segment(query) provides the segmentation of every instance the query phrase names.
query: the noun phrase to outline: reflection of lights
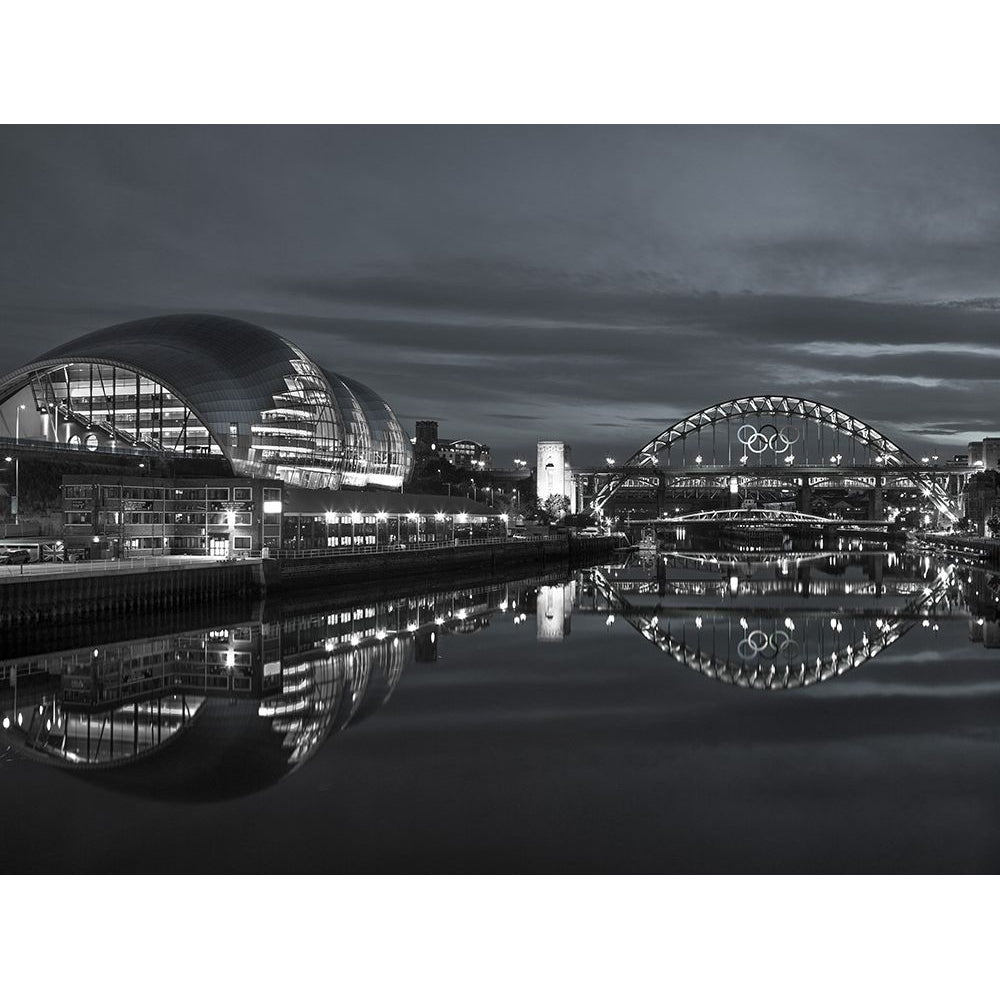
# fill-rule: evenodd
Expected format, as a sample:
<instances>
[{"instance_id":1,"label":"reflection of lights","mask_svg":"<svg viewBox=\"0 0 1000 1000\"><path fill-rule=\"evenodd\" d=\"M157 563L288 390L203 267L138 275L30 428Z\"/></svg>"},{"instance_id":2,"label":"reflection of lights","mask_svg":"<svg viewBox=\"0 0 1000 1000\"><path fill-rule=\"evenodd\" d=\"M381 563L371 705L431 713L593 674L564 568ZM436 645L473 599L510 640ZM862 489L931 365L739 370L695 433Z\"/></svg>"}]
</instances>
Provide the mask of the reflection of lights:
<instances>
[{"instance_id":1,"label":"reflection of lights","mask_svg":"<svg viewBox=\"0 0 1000 1000\"><path fill-rule=\"evenodd\" d=\"M650 620L650 625L655 628L658 626L658 617L654 615Z\"/></svg>"},{"instance_id":2,"label":"reflection of lights","mask_svg":"<svg viewBox=\"0 0 1000 1000\"><path fill-rule=\"evenodd\" d=\"M605 625L611 627L615 623L615 618L614 614L608 614Z\"/></svg>"},{"instance_id":3,"label":"reflection of lights","mask_svg":"<svg viewBox=\"0 0 1000 1000\"><path fill-rule=\"evenodd\" d=\"M748 627L748 620L744 617L740 617L740 625L745 631Z\"/></svg>"},{"instance_id":4,"label":"reflection of lights","mask_svg":"<svg viewBox=\"0 0 1000 1000\"><path fill-rule=\"evenodd\" d=\"M703 624L703 620L701 616L697 616L695 619L695 624L696 628L700 630Z\"/></svg>"},{"instance_id":5,"label":"reflection of lights","mask_svg":"<svg viewBox=\"0 0 1000 1000\"><path fill-rule=\"evenodd\" d=\"M930 623L928 619L924 618L921 624L923 628L927 628L930 627Z\"/></svg>"}]
</instances>

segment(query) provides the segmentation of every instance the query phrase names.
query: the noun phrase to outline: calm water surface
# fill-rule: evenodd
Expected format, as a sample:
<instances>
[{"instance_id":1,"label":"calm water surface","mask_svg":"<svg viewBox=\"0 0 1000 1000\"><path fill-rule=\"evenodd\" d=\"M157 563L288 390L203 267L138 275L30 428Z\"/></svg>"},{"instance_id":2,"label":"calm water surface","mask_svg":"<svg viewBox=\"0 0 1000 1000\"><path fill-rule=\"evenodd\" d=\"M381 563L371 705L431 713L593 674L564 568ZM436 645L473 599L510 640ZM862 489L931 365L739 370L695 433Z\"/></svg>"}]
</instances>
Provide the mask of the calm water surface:
<instances>
[{"instance_id":1,"label":"calm water surface","mask_svg":"<svg viewBox=\"0 0 1000 1000\"><path fill-rule=\"evenodd\" d=\"M4 636L0 664L0 797L0 868L7 872L644 871L996 871L1000 857L1000 580L993 572L921 554L791 556L670 555L548 578L469 586L443 580L395 595L317 594L283 605L248 606L158 625L131 623L61 634Z\"/></svg>"}]
</instances>

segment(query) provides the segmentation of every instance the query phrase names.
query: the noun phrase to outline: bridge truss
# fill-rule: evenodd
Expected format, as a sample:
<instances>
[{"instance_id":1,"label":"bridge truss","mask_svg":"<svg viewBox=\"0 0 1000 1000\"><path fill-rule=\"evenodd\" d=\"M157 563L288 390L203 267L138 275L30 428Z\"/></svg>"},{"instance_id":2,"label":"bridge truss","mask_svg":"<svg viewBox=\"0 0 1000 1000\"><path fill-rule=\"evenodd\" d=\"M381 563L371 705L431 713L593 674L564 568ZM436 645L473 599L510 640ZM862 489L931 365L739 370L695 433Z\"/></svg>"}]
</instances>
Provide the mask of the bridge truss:
<instances>
[{"instance_id":1,"label":"bridge truss","mask_svg":"<svg viewBox=\"0 0 1000 1000\"><path fill-rule=\"evenodd\" d=\"M705 609L702 616L680 623L675 610L673 622L662 609L639 608L622 595L616 584L602 570L591 570L594 585L610 609L667 656L690 669L719 682L757 690L784 690L810 686L843 675L878 656L919 623L930 626L933 610L948 599L954 582L955 565L949 565L918 590L901 609L870 620L866 617L819 614L811 632L800 617L798 630L794 620L775 611L768 621L749 611L739 619L734 633L734 610L723 611L720 624L710 617L716 609Z\"/></svg>"},{"instance_id":2,"label":"bridge truss","mask_svg":"<svg viewBox=\"0 0 1000 1000\"><path fill-rule=\"evenodd\" d=\"M629 457L619 469L608 475L595 496L594 505L599 511L638 470L685 471L696 481L707 483L714 473L721 484L729 472L746 475L757 469L766 477L768 470L780 470L780 480L798 468L822 475L822 470L834 470L841 481L847 468L859 468L858 482L876 488L884 484L882 469L896 482L903 474L929 503L950 521L960 516L945 486L902 448L872 426L836 408L804 398L784 396L748 396L719 403L692 414L672 424Z\"/></svg>"}]
</instances>

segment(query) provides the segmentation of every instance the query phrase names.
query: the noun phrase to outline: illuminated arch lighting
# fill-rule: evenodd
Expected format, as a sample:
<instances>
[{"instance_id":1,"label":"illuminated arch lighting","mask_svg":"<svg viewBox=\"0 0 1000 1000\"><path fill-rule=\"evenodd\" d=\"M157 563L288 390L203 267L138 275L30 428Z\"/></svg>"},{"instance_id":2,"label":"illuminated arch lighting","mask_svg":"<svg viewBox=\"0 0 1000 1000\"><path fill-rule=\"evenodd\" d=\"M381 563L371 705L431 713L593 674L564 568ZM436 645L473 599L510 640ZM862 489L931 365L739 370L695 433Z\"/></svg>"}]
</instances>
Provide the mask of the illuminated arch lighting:
<instances>
[{"instance_id":1,"label":"illuminated arch lighting","mask_svg":"<svg viewBox=\"0 0 1000 1000\"><path fill-rule=\"evenodd\" d=\"M812 421L835 429L860 443L874 453L875 463L887 466L920 465L913 457L872 426L834 407L800 397L776 396L748 396L721 402L691 414L669 426L626 460L620 468L620 474L606 479L595 499L595 506L602 510L623 485L631 471L657 465L659 452L712 425L735 418L742 419L759 416L789 416ZM958 519L946 490L933 480L916 473L914 477L927 492L936 508L953 522Z\"/></svg>"}]
</instances>

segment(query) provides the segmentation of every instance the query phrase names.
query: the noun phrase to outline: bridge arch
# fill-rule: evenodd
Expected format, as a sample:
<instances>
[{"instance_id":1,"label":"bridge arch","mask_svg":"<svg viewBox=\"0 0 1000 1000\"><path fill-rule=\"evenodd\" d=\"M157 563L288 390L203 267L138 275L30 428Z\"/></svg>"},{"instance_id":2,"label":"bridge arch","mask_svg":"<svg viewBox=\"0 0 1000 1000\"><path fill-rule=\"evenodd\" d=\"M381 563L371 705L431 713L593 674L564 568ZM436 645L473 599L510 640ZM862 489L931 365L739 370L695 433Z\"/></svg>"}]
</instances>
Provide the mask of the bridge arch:
<instances>
[{"instance_id":1,"label":"bridge arch","mask_svg":"<svg viewBox=\"0 0 1000 1000\"><path fill-rule=\"evenodd\" d=\"M919 461L871 425L834 406L801 397L782 395L757 395L727 400L699 410L673 423L632 454L602 486L595 499L595 507L601 510L635 469L651 470L661 465L665 451L667 465L680 445L683 467L707 469L724 465L739 467L830 464L855 464L858 446L865 454L864 466L885 468L912 467L914 484L947 517L956 519L948 493L931 475L921 472ZM703 432L711 431L713 453L717 446L717 431L724 425L728 461L703 460L701 445ZM686 441L695 436L699 446L692 464L687 459ZM838 449L851 445L847 462Z\"/></svg>"},{"instance_id":2,"label":"bridge arch","mask_svg":"<svg viewBox=\"0 0 1000 1000\"><path fill-rule=\"evenodd\" d=\"M782 396L748 396L721 402L695 412L671 425L652 439L629 458L626 464L634 467L655 464L660 451L670 448L690 435L725 421L755 419L763 416L779 419L810 421L843 434L870 450L886 464L897 465L915 462L913 458L899 446L869 424L835 407L804 398ZM750 448L755 455L763 453Z\"/></svg>"},{"instance_id":3,"label":"bridge arch","mask_svg":"<svg viewBox=\"0 0 1000 1000\"><path fill-rule=\"evenodd\" d=\"M818 645L811 645L787 616L785 610L771 609L770 622L757 615L752 622L741 616L738 629L728 631L736 636L735 646L716 643L698 630L694 639L676 626L662 608L639 607L628 600L602 569L590 570L595 589L611 610L629 624L640 636L679 664L720 683L761 691L777 691L806 687L832 680L874 659L918 624L928 624L938 605L948 602L955 575L956 565L951 563L912 596L901 609L887 612L872 621L863 620L845 634L838 616L831 617L831 639ZM735 619L736 612L726 611L724 616ZM819 611L820 619L830 612ZM699 617L696 628L702 628Z\"/></svg>"}]
</instances>

